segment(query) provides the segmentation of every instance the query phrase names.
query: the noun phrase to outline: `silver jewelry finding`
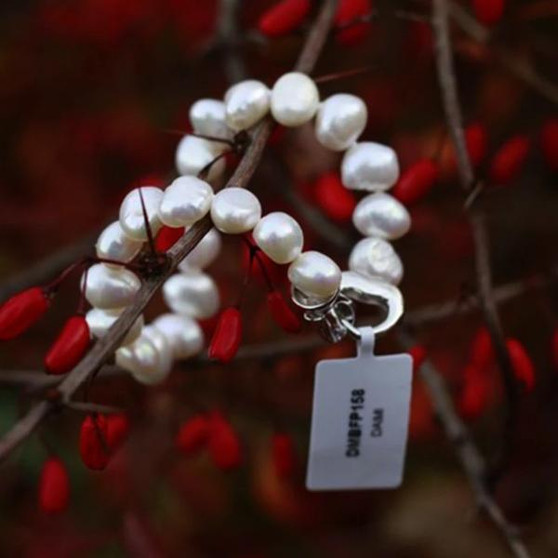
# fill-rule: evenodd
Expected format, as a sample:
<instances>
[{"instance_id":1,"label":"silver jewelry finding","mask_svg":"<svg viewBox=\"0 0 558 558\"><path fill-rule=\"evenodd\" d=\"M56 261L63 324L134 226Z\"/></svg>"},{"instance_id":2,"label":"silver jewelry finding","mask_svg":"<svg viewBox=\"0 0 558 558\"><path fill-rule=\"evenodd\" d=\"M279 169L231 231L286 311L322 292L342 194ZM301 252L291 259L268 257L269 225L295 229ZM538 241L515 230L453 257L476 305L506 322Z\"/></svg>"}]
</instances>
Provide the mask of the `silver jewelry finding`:
<instances>
[{"instance_id":1,"label":"silver jewelry finding","mask_svg":"<svg viewBox=\"0 0 558 558\"><path fill-rule=\"evenodd\" d=\"M404 308L402 295L397 287L374 278L365 276L353 271L342 272L342 278L339 291L332 297L326 301L314 299L305 296L297 288L292 288L291 294L293 302L304 310L304 320L311 322L317 322L319 326L319 332L328 342L337 342L349 335L358 341L361 337L361 333L356 325L355 302L379 308L383 314L379 322L370 326L375 334L381 334L392 328L402 316Z\"/></svg>"}]
</instances>

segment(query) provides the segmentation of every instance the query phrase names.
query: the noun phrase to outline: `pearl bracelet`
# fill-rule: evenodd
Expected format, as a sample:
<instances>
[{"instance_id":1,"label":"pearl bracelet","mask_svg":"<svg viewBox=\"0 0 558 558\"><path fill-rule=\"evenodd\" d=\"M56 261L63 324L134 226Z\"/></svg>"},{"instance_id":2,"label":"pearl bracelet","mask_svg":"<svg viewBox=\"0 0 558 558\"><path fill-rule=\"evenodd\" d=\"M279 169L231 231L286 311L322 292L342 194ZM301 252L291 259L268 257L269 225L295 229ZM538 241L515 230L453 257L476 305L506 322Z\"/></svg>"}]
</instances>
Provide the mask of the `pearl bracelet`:
<instances>
[{"instance_id":1,"label":"pearl bracelet","mask_svg":"<svg viewBox=\"0 0 558 558\"><path fill-rule=\"evenodd\" d=\"M204 344L202 329L197 321L213 317L219 310L219 296L216 284L203 270L218 257L221 245L220 234L242 234L252 232L254 244L276 264L287 265L293 303L304 310L305 320L320 322L320 330L329 341L336 341L348 334L358 337L353 306L354 301L381 306L385 318L373 328L379 333L393 326L403 312L402 296L396 286L402 280L403 266L390 241L402 237L410 229L410 217L405 207L386 192L400 177L397 156L391 148L377 143L357 141L366 127L367 109L361 98L348 94L335 94L321 102L316 84L306 74L291 72L278 79L271 90L261 82L249 79L233 86L225 93L224 100L202 99L193 104L189 113L194 135L185 135L176 148L176 165L179 175L165 190L149 186L134 189L123 199L118 219L102 232L96 244L97 255L101 261L85 272L82 279L87 300L93 307L86 317L92 336L101 338L135 297L141 282L132 271L116 264L129 264L138 254L150 234L155 235L164 227L178 230L179 234L209 214L214 227L179 265L179 272L170 277L163 286L163 297L171 311L147 326L140 317L116 353L116 363L126 369L140 382L152 384L163 380L170 371L174 360L188 358L200 352ZM365 237L354 246L348 260L348 271L343 272L331 258L317 251L303 251L303 231L295 219L283 212L274 212L263 216L260 202L252 192L231 186L215 193L209 182L222 174L225 168L223 155L234 136L251 128L269 114L280 125L296 128L314 120L316 139L327 149L344 153L341 165L341 180L346 189L369 192L354 209L353 225Z\"/></svg>"}]
</instances>

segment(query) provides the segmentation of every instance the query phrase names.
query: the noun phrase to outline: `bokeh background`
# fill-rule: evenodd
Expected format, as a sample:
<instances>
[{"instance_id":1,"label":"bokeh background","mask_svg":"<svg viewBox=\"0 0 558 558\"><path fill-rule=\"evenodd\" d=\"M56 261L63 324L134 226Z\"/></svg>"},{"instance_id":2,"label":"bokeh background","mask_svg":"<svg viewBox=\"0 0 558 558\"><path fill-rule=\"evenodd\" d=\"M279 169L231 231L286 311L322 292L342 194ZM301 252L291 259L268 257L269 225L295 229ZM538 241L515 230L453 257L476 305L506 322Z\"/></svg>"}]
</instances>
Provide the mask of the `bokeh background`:
<instances>
[{"instance_id":1,"label":"bokeh background","mask_svg":"<svg viewBox=\"0 0 558 558\"><path fill-rule=\"evenodd\" d=\"M298 337L287 337L270 319L265 306L265 286L256 275L244 308L246 346L264 346L264 356L239 359L226 367L201 359L178 366L166 384L146 389L127 377L100 379L90 388L89 399L126 409L132 424L130 438L103 473L88 472L79 459L76 440L83 415L67 410L53 417L0 467L0 555L39 557L189 556L194 557L495 557L508 555L498 533L478 511L453 449L433 417L430 399L420 378L415 377L405 482L400 490L311 495L303 489L314 367L317 360L353 354L351 343L302 349L297 345L315 334L308 325ZM273 2L256 0L237 2L235 36L225 36L219 24L227 0L3 0L0 6L0 268L2 300L34 279L35 269L90 253L98 232L116 216L121 199L135 183L166 184L174 175L174 147L188 127L188 108L198 97L220 98L230 83L246 75L270 84L294 65L305 30L272 40L257 34L258 18ZM556 321L555 276L557 231L556 163L541 150L541 127L556 115L556 104L507 69L510 58L530 65L550 82L557 80L557 2L509 0L504 18L482 45L456 26L453 39L465 124L480 124L487 133L487 151L478 171L481 178L498 146L515 134L526 134L532 147L521 171L507 187L485 189L480 200L487 214L495 285L515 284L518 294L500 306L505 333L522 341L535 365L536 385L529 393L522 391L513 456L496 487L497 500L537 556L558 556L557 445L558 364L552 342ZM397 13L430 14L430 2L376 1L378 16L355 45L332 36L313 75L321 76L365 67L367 71L320 84L321 96L344 90L360 96L368 103L369 121L364 137L394 145L404 169L422 157L437 157L443 176L429 195L412 207L413 231L396 245L406 267L403 289L414 335L447 381L451 395L459 402L471 341L483 321L478 310L423 322L419 312L428 305L458 301L475 291L472 241L443 120L429 25ZM251 185L267 211L286 208L302 222L308 244L346 265L349 243L358 238L348 219L317 195L317 179L338 167L338 157L322 150L308 129L276 135ZM177 425L197 409L218 407L224 409L243 441L244 463L237 471L222 473L204 454L186 459L172 449ZM50 314L23 337L0 347L0 364L3 374L41 370L43 354L78 300L77 284L63 292ZM63 458L71 474L72 494L69 510L58 517L47 517L36 508L38 473L50 450ZM487 370L491 396L468 422L481 452L489 459L502 437L503 397L496 365ZM234 303L247 261L239 240L228 238L220 261L209 270L218 281L224 305ZM289 480L277 476L270 451L270 436L280 428L295 439L300 468ZM0 383L0 432L6 431L36 396L22 388ZM378 344L382 354L402 350L392 333ZM145 315L150 319L164 310L157 296Z\"/></svg>"}]
</instances>

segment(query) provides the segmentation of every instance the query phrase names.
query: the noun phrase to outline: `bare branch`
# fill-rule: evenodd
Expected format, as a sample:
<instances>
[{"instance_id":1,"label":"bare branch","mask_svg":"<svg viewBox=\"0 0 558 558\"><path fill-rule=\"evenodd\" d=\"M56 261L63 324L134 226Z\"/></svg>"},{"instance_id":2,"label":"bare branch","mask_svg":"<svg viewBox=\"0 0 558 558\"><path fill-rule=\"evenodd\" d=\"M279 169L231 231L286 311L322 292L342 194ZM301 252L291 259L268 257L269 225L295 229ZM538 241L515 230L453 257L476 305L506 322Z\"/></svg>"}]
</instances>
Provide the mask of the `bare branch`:
<instances>
[{"instance_id":1,"label":"bare branch","mask_svg":"<svg viewBox=\"0 0 558 558\"><path fill-rule=\"evenodd\" d=\"M515 55L504 51L496 46L491 49L498 61L514 75L528 85L542 96L553 103L558 105L558 85L552 83L545 78L539 75L531 64L523 59ZM487 44L490 39L490 34L487 28L482 25L473 17L468 13L466 9L454 2L452 2L449 9L452 18L459 27L463 31L476 41L482 44Z\"/></svg>"},{"instance_id":2,"label":"bare branch","mask_svg":"<svg viewBox=\"0 0 558 558\"><path fill-rule=\"evenodd\" d=\"M0 286L0 301L4 301L15 293L27 288L43 284L52 279L58 272L82 257L90 251L98 235L89 235L73 244L67 246L48 256L4 282Z\"/></svg>"},{"instance_id":3,"label":"bare branch","mask_svg":"<svg viewBox=\"0 0 558 558\"><path fill-rule=\"evenodd\" d=\"M517 558L529 558L529 552L518 535L516 528L507 521L502 511L490 493L486 485L486 466L483 458L473 441L467 428L458 415L442 375L436 369L429 361L425 361L422 365L419 372L429 394L436 417L439 421L448 439L452 444L472 490L478 507L483 511L498 530L506 543L512 555ZM416 344L414 340L400 328L399 337L402 346L407 350Z\"/></svg>"},{"instance_id":4,"label":"bare branch","mask_svg":"<svg viewBox=\"0 0 558 558\"><path fill-rule=\"evenodd\" d=\"M504 432L495 470L499 473L504 467L511 454L517 422L519 404L517 384L493 295L489 245L484 215L478 204L471 204L467 209L470 224L473 234L475 250L475 263L479 301L492 342L496 359L498 363L506 396L506 415L504 421ZM446 117L458 162L458 172L462 187L468 192L475 185L474 171L466 147L462 123L462 116L458 98L449 33L449 0L433 0L433 28L436 44L436 60L438 75Z\"/></svg>"},{"instance_id":5,"label":"bare branch","mask_svg":"<svg viewBox=\"0 0 558 558\"><path fill-rule=\"evenodd\" d=\"M220 0L219 5L219 13L217 23L217 34L216 36L217 46L221 48L223 59L228 80L234 83L243 79L246 74L243 59L238 53L239 43L239 35L237 27L237 15L239 4L239 0Z\"/></svg>"},{"instance_id":6,"label":"bare branch","mask_svg":"<svg viewBox=\"0 0 558 558\"><path fill-rule=\"evenodd\" d=\"M407 311L403 319L405 325L412 326L419 326L440 321L459 315L466 315L478 310L480 306L479 296L475 294L468 297L465 300L456 298L445 302L428 305L423 307ZM557 280L557 270L554 269L547 273L501 285L492 289L493 298L496 304L501 304L513 300L528 293L533 290L541 289Z\"/></svg>"}]
</instances>

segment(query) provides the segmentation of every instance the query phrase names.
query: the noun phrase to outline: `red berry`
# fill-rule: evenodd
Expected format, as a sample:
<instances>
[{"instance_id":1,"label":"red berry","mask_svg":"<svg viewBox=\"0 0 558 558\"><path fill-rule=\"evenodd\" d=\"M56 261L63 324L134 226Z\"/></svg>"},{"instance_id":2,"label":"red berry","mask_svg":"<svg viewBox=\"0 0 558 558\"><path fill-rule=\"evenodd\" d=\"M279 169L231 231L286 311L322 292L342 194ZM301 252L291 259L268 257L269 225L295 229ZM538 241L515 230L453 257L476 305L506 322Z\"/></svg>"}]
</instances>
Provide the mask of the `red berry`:
<instances>
[{"instance_id":1,"label":"red berry","mask_svg":"<svg viewBox=\"0 0 558 558\"><path fill-rule=\"evenodd\" d=\"M489 385L482 371L478 369L475 365L469 365L464 372L464 384L458 400L458 408L463 417L470 420L478 417L483 411L487 405L489 398Z\"/></svg>"},{"instance_id":2,"label":"red berry","mask_svg":"<svg viewBox=\"0 0 558 558\"><path fill-rule=\"evenodd\" d=\"M296 333L300 332L302 326L301 321L298 316L286 302L282 294L278 291L273 291L268 293L267 298L268 307L274 320L281 328L290 333Z\"/></svg>"},{"instance_id":3,"label":"red berry","mask_svg":"<svg viewBox=\"0 0 558 558\"><path fill-rule=\"evenodd\" d=\"M465 140L468 153L473 167L478 167L486 155L487 147L487 133L485 127L479 123L474 123L465 128Z\"/></svg>"},{"instance_id":4,"label":"red berry","mask_svg":"<svg viewBox=\"0 0 558 558\"><path fill-rule=\"evenodd\" d=\"M370 27L370 22L363 22L359 23L358 20L371 14L372 10L372 2L369 0L339 0L338 7L334 19L334 24L340 28L335 35L336 40L340 43L347 46L357 44L363 40L366 36Z\"/></svg>"},{"instance_id":5,"label":"red berry","mask_svg":"<svg viewBox=\"0 0 558 558\"><path fill-rule=\"evenodd\" d=\"M210 358L219 360L223 363L228 363L233 359L237 352L241 342L242 336L242 317L240 311L235 307L229 307L222 312L220 316L214 333L209 346L208 352Z\"/></svg>"},{"instance_id":6,"label":"red berry","mask_svg":"<svg viewBox=\"0 0 558 558\"><path fill-rule=\"evenodd\" d=\"M521 172L529 151L530 145L530 141L528 137L523 135L516 135L504 143L496 153L492 160L488 175L491 184L498 185L505 185L516 179Z\"/></svg>"},{"instance_id":7,"label":"red berry","mask_svg":"<svg viewBox=\"0 0 558 558\"><path fill-rule=\"evenodd\" d=\"M44 363L47 372L51 374L64 374L76 366L83 357L89 347L90 341L90 331L86 320L84 316L78 315L68 319L59 335L50 348L45 357Z\"/></svg>"},{"instance_id":8,"label":"red berry","mask_svg":"<svg viewBox=\"0 0 558 558\"><path fill-rule=\"evenodd\" d=\"M101 470L105 469L109 460L107 420L102 414L87 415L81 426L79 438L79 450L82 461L86 467L92 470Z\"/></svg>"},{"instance_id":9,"label":"red berry","mask_svg":"<svg viewBox=\"0 0 558 558\"><path fill-rule=\"evenodd\" d=\"M334 172L322 174L315 183L315 199L318 206L321 207L325 214L333 220L345 222L350 220L357 202L353 193L343 186L339 174Z\"/></svg>"},{"instance_id":10,"label":"red berry","mask_svg":"<svg viewBox=\"0 0 558 558\"><path fill-rule=\"evenodd\" d=\"M68 507L70 492L70 485L68 473L62 461L54 456L45 461L42 468L40 476L38 493L39 507L45 513L53 514L62 512Z\"/></svg>"},{"instance_id":11,"label":"red berry","mask_svg":"<svg viewBox=\"0 0 558 558\"><path fill-rule=\"evenodd\" d=\"M271 37L278 37L289 33L300 26L310 11L311 3L309 0L284 0L274 5L265 12L261 17L258 23L258 29L264 35Z\"/></svg>"},{"instance_id":12,"label":"red berry","mask_svg":"<svg viewBox=\"0 0 558 558\"><path fill-rule=\"evenodd\" d=\"M17 337L39 320L49 307L49 298L41 288L37 287L33 287L13 296L4 303L0 308L0 340L8 340Z\"/></svg>"},{"instance_id":13,"label":"red berry","mask_svg":"<svg viewBox=\"0 0 558 558\"><path fill-rule=\"evenodd\" d=\"M163 226L159 231L156 237L155 242L155 247L157 251L163 253L168 251L181 237L184 233L185 229L184 227L173 228L168 226Z\"/></svg>"},{"instance_id":14,"label":"red berry","mask_svg":"<svg viewBox=\"0 0 558 558\"><path fill-rule=\"evenodd\" d=\"M480 327L477 331L472 342L470 352L470 362L478 369L484 372L491 363L493 359L492 340L489 332L486 327Z\"/></svg>"},{"instance_id":15,"label":"red berry","mask_svg":"<svg viewBox=\"0 0 558 558\"><path fill-rule=\"evenodd\" d=\"M549 167L554 171L558 171L558 118L550 119L542 126L540 138L543 155Z\"/></svg>"},{"instance_id":16,"label":"red berry","mask_svg":"<svg viewBox=\"0 0 558 558\"><path fill-rule=\"evenodd\" d=\"M219 469L226 470L230 470L236 468L242 464L242 448L238 436L230 423L219 413L215 413L211 419L211 433L209 439L209 453L214 463Z\"/></svg>"},{"instance_id":17,"label":"red berry","mask_svg":"<svg viewBox=\"0 0 558 558\"><path fill-rule=\"evenodd\" d=\"M110 450L116 450L124 441L127 438L130 426L128 417L123 413L116 414L112 414L106 417L107 429L106 443Z\"/></svg>"},{"instance_id":18,"label":"red berry","mask_svg":"<svg viewBox=\"0 0 558 558\"><path fill-rule=\"evenodd\" d=\"M474 14L478 21L485 25L490 26L494 25L500 21L503 15L505 4L505 0L472 0L472 6Z\"/></svg>"},{"instance_id":19,"label":"red berry","mask_svg":"<svg viewBox=\"0 0 558 558\"><path fill-rule=\"evenodd\" d=\"M203 415L196 415L184 422L180 427L175 439L175 445L181 452L187 455L191 455L202 449L208 442L211 430L211 423L207 416Z\"/></svg>"},{"instance_id":20,"label":"red berry","mask_svg":"<svg viewBox=\"0 0 558 558\"><path fill-rule=\"evenodd\" d=\"M431 159L421 159L412 165L404 171L393 189L392 194L402 203L406 205L411 205L421 200L427 195L438 180L439 176L439 169L437 164Z\"/></svg>"},{"instance_id":21,"label":"red berry","mask_svg":"<svg viewBox=\"0 0 558 558\"><path fill-rule=\"evenodd\" d=\"M297 458L294 443L292 439L288 434L282 433L275 433L272 437L272 460L276 475L280 478L287 478L292 477L297 465Z\"/></svg>"},{"instance_id":22,"label":"red berry","mask_svg":"<svg viewBox=\"0 0 558 558\"><path fill-rule=\"evenodd\" d=\"M413 363L413 372L416 373L420 368L423 363L426 359L427 355L425 348L421 345L416 345L408 350L408 354L412 357Z\"/></svg>"},{"instance_id":23,"label":"red berry","mask_svg":"<svg viewBox=\"0 0 558 558\"><path fill-rule=\"evenodd\" d=\"M523 345L516 339L511 338L506 341L507 347L515 376L519 381L523 383L526 390L531 392L534 387L535 383L535 368L533 363Z\"/></svg>"}]
</instances>

